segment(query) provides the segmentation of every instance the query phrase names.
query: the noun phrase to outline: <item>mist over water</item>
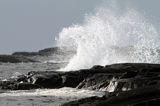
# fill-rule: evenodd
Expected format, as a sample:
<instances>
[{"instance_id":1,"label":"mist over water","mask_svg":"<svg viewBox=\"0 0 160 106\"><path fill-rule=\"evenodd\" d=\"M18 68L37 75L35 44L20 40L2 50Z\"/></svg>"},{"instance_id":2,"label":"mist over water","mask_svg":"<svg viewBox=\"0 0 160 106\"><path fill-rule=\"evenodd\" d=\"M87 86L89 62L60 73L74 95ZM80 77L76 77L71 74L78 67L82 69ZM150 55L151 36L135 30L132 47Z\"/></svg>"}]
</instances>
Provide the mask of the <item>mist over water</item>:
<instances>
[{"instance_id":1,"label":"mist over water","mask_svg":"<svg viewBox=\"0 0 160 106\"><path fill-rule=\"evenodd\" d=\"M127 8L120 10L117 6L109 7L102 6L96 10L95 14L89 15L84 15L85 18L82 24L76 24L64 29L59 33L59 37L57 41L58 46L67 48L67 49L72 51L76 51L73 57L70 58L68 65L60 70L65 71L75 70L80 69L93 67L91 66L95 65L105 65L115 63L124 63L128 62L135 63L160 63L158 49L160 49L159 38L159 34L156 28L144 17L142 13L140 13L135 9L131 8Z\"/></svg>"}]
</instances>

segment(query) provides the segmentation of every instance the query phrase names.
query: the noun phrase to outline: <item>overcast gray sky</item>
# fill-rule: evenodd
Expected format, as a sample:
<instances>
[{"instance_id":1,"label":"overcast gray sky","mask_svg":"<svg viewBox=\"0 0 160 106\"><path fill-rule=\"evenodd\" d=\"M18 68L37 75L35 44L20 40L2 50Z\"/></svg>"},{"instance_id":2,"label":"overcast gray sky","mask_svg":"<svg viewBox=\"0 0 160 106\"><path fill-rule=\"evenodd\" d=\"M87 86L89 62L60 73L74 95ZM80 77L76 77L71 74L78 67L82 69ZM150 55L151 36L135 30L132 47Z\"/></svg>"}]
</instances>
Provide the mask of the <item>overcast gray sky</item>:
<instances>
[{"instance_id":1,"label":"overcast gray sky","mask_svg":"<svg viewBox=\"0 0 160 106\"><path fill-rule=\"evenodd\" d=\"M11 53L15 51L35 51L44 48L48 47L52 47L54 44L54 37L58 35L58 34L63 28L71 25L75 23L79 23L83 21L84 15L85 13L89 13L94 11L94 8L98 6L100 4L106 0L0 0L0 54L5 53ZM146 13L146 17L147 16L150 18L153 23L157 24L160 18L160 12L159 14L160 6L160 0L120 0L118 1L124 3L122 2L130 1L130 3L140 11Z\"/></svg>"}]
</instances>

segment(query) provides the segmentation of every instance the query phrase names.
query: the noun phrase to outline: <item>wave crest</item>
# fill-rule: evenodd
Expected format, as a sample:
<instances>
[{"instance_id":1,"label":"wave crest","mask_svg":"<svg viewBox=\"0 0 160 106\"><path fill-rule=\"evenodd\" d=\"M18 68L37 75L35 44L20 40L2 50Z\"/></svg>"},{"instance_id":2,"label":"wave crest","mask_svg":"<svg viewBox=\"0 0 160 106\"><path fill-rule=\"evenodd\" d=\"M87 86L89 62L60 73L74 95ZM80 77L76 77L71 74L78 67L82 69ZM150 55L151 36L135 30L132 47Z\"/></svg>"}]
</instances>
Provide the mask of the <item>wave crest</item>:
<instances>
[{"instance_id":1,"label":"wave crest","mask_svg":"<svg viewBox=\"0 0 160 106\"><path fill-rule=\"evenodd\" d=\"M61 33L60 31L59 37L57 43L57 45L61 47L65 47L69 50L76 51L76 54L70 59L68 65L64 68L59 70L69 71L70 70L75 70L85 68L89 68L93 66L94 65L103 65L115 63L133 62L140 63L159 63L159 56L158 52L159 46L159 35L155 27L137 11L134 9L130 9L128 8L124 10L118 14L117 13L117 9L104 8L99 8L94 15L86 15L84 22L80 25L81 24L73 25L67 28L64 28Z\"/></svg>"}]
</instances>

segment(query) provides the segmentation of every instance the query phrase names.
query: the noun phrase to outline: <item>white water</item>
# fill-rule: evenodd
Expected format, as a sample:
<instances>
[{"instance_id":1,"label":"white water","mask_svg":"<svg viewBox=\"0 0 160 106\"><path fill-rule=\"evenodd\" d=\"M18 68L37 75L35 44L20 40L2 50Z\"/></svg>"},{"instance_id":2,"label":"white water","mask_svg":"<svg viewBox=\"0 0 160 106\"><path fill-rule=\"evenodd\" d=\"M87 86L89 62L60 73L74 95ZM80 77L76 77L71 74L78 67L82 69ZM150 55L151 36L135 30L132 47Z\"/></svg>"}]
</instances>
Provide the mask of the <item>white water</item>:
<instances>
[{"instance_id":1,"label":"white water","mask_svg":"<svg viewBox=\"0 0 160 106\"><path fill-rule=\"evenodd\" d=\"M73 25L67 28L65 28L60 32L59 37L57 43L58 46L63 47L65 46L66 48L77 51L76 52L76 53L69 61L68 65L65 68L59 69L63 71L75 70L85 68L89 68L93 66L94 65L103 65L115 63L134 62L155 63L159 63L159 55L157 50L159 49L159 34L154 26L140 13L134 9L127 8L122 11L118 11L120 10L118 9L102 7L98 9L97 9L95 14L91 15L86 15L84 22L81 24Z\"/></svg>"},{"instance_id":2,"label":"white water","mask_svg":"<svg viewBox=\"0 0 160 106\"><path fill-rule=\"evenodd\" d=\"M8 91L5 93L0 93L0 106L33 106L58 106L62 105L62 104L67 102L76 100L88 97L96 96L100 97L104 96L105 93L104 92L100 92L87 90L82 90L71 88L61 88L59 89L43 89L24 91L26 90L12 91Z\"/></svg>"}]
</instances>

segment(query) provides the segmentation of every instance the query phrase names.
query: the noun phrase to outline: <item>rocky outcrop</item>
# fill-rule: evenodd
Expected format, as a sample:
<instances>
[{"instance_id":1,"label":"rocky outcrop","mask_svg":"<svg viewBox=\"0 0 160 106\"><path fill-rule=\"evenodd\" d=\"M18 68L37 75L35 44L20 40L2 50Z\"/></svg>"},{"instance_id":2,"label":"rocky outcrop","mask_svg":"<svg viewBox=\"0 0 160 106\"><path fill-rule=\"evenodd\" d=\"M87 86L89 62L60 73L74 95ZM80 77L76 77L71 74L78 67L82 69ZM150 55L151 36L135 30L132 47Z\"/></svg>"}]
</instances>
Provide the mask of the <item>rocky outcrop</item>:
<instances>
[{"instance_id":1,"label":"rocky outcrop","mask_svg":"<svg viewBox=\"0 0 160 106\"><path fill-rule=\"evenodd\" d=\"M106 92L105 96L101 98L93 97L80 100L71 102L63 105L66 106L119 106L125 106L129 105L134 106L141 106L141 104L144 106L151 106L150 104L160 103L159 99L160 97L160 64L135 63L124 63L122 64L116 64L104 66L95 66L89 69L84 69L75 71L63 72L52 71L44 72L36 72L32 71L25 75L21 75L14 78L3 81L0 82L0 85L1 89L24 89L47 88L52 88L71 87L81 89L88 89L102 91Z\"/></svg>"},{"instance_id":2,"label":"rocky outcrop","mask_svg":"<svg viewBox=\"0 0 160 106\"><path fill-rule=\"evenodd\" d=\"M48 48L41 50L38 51L38 54L41 55L46 55L44 56L48 55L51 55L58 52L59 48L58 47L54 47L52 48Z\"/></svg>"},{"instance_id":3,"label":"rocky outcrop","mask_svg":"<svg viewBox=\"0 0 160 106\"><path fill-rule=\"evenodd\" d=\"M39 55L38 52L16 52L11 55L15 56L35 56Z\"/></svg>"},{"instance_id":4,"label":"rocky outcrop","mask_svg":"<svg viewBox=\"0 0 160 106\"><path fill-rule=\"evenodd\" d=\"M24 57L35 61L42 62L47 61L45 62L52 60L54 59L52 58L56 58L59 57L56 55L62 55L63 57L65 53L66 52L62 50L58 47L54 47L52 48L47 48L34 52L26 52L24 51L20 52L16 52L11 55L13 56ZM57 60L55 59L53 60Z\"/></svg>"},{"instance_id":5,"label":"rocky outcrop","mask_svg":"<svg viewBox=\"0 0 160 106\"><path fill-rule=\"evenodd\" d=\"M32 52L28 52L24 51L20 52L15 52L10 55L0 55L0 62L5 63L13 63L28 62L45 62L43 61L47 62L51 60L54 60L52 59L54 58L56 58L55 61L57 58L59 55L62 59L63 60L68 58L73 55L74 53L75 55L75 51L72 51L67 49L63 47L59 48L60 47L53 47L51 48L46 48L38 51ZM59 62L59 57L58 60ZM66 56L67 58L65 58Z\"/></svg>"},{"instance_id":6,"label":"rocky outcrop","mask_svg":"<svg viewBox=\"0 0 160 106\"><path fill-rule=\"evenodd\" d=\"M42 61L45 60L47 57L50 58L52 57L48 57L55 53L60 52L58 51L59 49L58 47L54 47L52 48L48 48L41 50L40 50L37 52L16 52L10 55L0 55L0 62L5 63L13 63L28 62L41 62L42 59Z\"/></svg>"},{"instance_id":7,"label":"rocky outcrop","mask_svg":"<svg viewBox=\"0 0 160 106\"><path fill-rule=\"evenodd\" d=\"M108 65L104 67L96 68L94 67L90 69L88 75L77 87L78 88L88 88L94 90L99 90L110 91L112 86L113 87L115 87L111 89L114 91L125 91L138 88L159 84L160 76L160 65L156 64L145 64L127 63L125 64L120 64Z\"/></svg>"},{"instance_id":8,"label":"rocky outcrop","mask_svg":"<svg viewBox=\"0 0 160 106\"><path fill-rule=\"evenodd\" d=\"M79 73L73 72L67 72L69 73L61 72L52 71L36 72L32 71L28 73L29 74L23 75L17 76L17 77L4 80L0 81L0 88L5 90L12 89L16 90L20 90L40 88L56 88L67 87L71 87L75 88L83 79L83 77L81 77L77 74ZM25 88L25 87L20 87L23 85L24 86L24 84L26 84L31 85ZM33 85L33 88L32 87Z\"/></svg>"},{"instance_id":9,"label":"rocky outcrop","mask_svg":"<svg viewBox=\"0 0 160 106\"><path fill-rule=\"evenodd\" d=\"M18 56L6 55L0 55L0 62L7 63L14 63L27 62L36 62L36 61L22 56Z\"/></svg>"},{"instance_id":10,"label":"rocky outcrop","mask_svg":"<svg viewBox=\"0 0 160 106\"><path fill-rule=\"evenodd\" d=\"M106 93L106 95L105 96L100 98L101 97L91 97L74 101L67 103L66 103L61 106L159 106L160 104L160 86L150 86L148 87L140 88L127 91L115 92L110 93Z\"/></svg>"},{"instance_id":11,"label":"rocky outcrop","mask_svg":"<svg viewBox=\"0 0 160 106\"><path fill-rule=\"evenodd\" d=\"M56 52L60 49L58 47L54 47L52 48L48 48L40 50L37 52L16 52L11 55L15 56L46 56L51 55L55 53L58 53Z\"/></svg>"},{"instance_id":12,"label":"rocky outcrop","mask_svg":"<svg viewBox=\"0 0 160 106\"><path fill-rule=\"evenodd\" d=\"M111 92L120 91L127 91L133 89L145 87L158 84L160 83L160 66L159 64L155 64L129 63L119 64L108 65L104 67L102 66L95 66L90 69L84 69L76 71L62 72L53 71L37 72L30 72L22 77L23 76L19 76L15 79L14 80L18 82L25 82L39 85L40 86L46 88L50 88L69 87L75 87L80 89L85 88L93 90L98 90Z\"/></svg>"},{"instance_id":13,"label":"rocky outcrop","mask_svg":"<svg viewBox=\"0 0 160 106\"><path fill-rule=\"evenodd\" d=\"M90 74L76 87L79 88L88 88L94 90L101 90L106 92L106 96L102 98L89 98L71 102L65 104L62 106L159 106L160 102L160 65L158 64L145 64L127 63L125 64L120 64L108 65L102 68L103 67L97 66L92 68L91 67L90 72L91 70L96 73L92 75Z\"/></svg>"}]
</instances>

